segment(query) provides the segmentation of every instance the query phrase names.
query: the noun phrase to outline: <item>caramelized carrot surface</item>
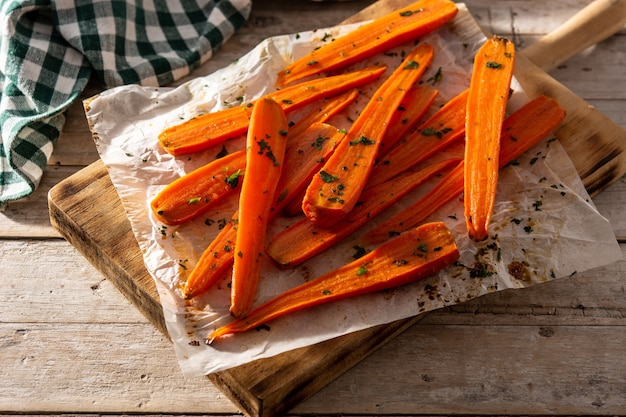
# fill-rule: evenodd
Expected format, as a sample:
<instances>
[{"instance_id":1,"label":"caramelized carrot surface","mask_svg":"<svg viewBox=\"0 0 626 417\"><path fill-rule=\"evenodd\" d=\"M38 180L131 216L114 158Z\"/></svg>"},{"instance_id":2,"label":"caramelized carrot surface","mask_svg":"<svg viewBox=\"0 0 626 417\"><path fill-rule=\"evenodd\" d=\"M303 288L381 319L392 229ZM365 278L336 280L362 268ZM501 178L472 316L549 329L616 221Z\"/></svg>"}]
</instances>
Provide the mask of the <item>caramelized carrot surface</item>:
<instances>
[{"instance_id":1,"label":"caramelized carrot surface","mask_svg":"<svg viewBox=\"0 0 626 417\"><path fill-rule=\"evenodd\" d=\"M227 140L239 137L247 131L254 102L201 115L177 125L168 128L162 131L158 138L162 147L169 153L173 155L182 155L200 151L223 143ZM318 79L287 87L267 95L282 106L284 111L288 113L301 108L320 99L332 96L372 82L378 79L386 70L386 66L374 66L352 72Z\"/></svg>"},{"instance_id":2,"label":"caramelized carrot surface","mask_svg":"<svg viewBox=\"0 0 626 417\"><path fill-rule=\"evenodd\" d=\"M259 278L259 272L265 256L265 239L267 226L276 188L281 175L287 141L288 124L284 111L278 103L270 98L263 98L255 103L252 113L246 146L246 176L243 182L239 202L239 218L237 228L231 290L231 303L230 312L235 317L240 317L248 311L253 303Z\"/></svg>"},{"instance_id":3,"label":"caramelized carrot surface","mask_svg":"<svg viewBox=\"0 0 626 417\"><path fill-rule=\"evenodd\" d=\"M456 4L448 0L422 0L376 19L318 48L295 61L278 73L277 86L287 85L297 80L327 71L338 69L363 59L386 51L393 47L407 42L416 40L420 37L435 30L454 18L458 11Z\"/></svg>"},{"instance_id":4,"label":"caramelized carrot surface","mask_svg":"<svg viewBox=\"0 0 626 417\"><path fill-rule=\"evenodd\" d=\"M431 45L421 44L408 54L401 65L381 84L349 129L346 137L325 163L318 175L314 176L308 187L303 203L303 211L310 220L322 226L330 226L341 220L356 204L368 178L376 159L381 142L387 130L392 114L391 109L396 109L407 92L425 71L432 61L434 51Z\"/></svg>"},{"instance_id":5,"label":"caramelized carrot surface","mask_svg":"<svg viewBox=\"0 0 626 417\"><path fill-rule=\"evenodd\" d=\"M211 332L207 342L212 343L226 335L249 330L296 311L351 297L392 288L429 277L459 259L459 252L452 234L442 222L436 222L423 225L387 242L355 261L296 287L259 306L245 316Z\"/></svg>"},{"instance_id":6,"label":"caramelized carrot surface","mask_svg":"<svg viewBox=\"0 0 626 417\"><path fill-rule=\"evenodd\" d=\"M466 137L464 175L464 197L465 217L470 238L479 241L488 238L488 227L493 209L498 182L500 135L506 111L514 65L515 49L513 43L507 39L494 36L486 41L476 54L470 83L466 115Z\"/></svg>"},{"instance_id":7,"label":"caramelized carrot surface","mask_svg":"<svg viewBox=\"0 0 626 417\"><path fill-rule=\"evenodd\" d=\"M506 119L503 125L499 159L500 168L504 167L529 149L559 126L565 116L565 112L554 99L543 96L539 96L529 102ZM394 235L425 221L439 208L463 192L463 185L464 161L443 178L441 182L428 193L418 201L392 218L376 227L366 234L365 241L371 243L383 241Z\"/></svg>"}]
</instances>

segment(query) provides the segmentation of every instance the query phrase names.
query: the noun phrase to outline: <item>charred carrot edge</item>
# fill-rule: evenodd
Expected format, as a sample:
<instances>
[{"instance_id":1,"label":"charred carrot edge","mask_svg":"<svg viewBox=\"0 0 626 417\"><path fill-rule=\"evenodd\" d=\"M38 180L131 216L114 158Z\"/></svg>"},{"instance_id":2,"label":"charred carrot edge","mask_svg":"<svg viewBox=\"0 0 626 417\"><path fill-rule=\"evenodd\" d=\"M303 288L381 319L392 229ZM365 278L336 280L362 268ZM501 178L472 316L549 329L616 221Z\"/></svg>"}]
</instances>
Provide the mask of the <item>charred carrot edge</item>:
<instances>
[{"instance_id":1,"label":"charred carrot edge","mask_svg":"<svg viewBox=\"0 0 626 417\"><path fill-rule=\"evenodd\" d=\"M383 158L377 164L373 169L367 186L375 185L390 179L427 159L463 136L465 132L465 119L468 90L466 90L450 100L430 118L420 125L418 129L395 147Z\"/></svg>"},{"instance_id":2,"label":"charred carrot edge","mask_svg":"<svg viewBox=\"0 0 626 417\"><path fill-rule=\"evenodd\" d=\"M494 36L486 41L475 55L467 102L466 121L466 138L464 172L464 211L469 237L480 242L488 237L488 228L494 204L498 181L500 134L506 110L513 71L515 52L514 44L507 39Z\"/></svg>"},{"instance_id":3,"label":"charred carrot edge","mask_svg":"<svg viewBox=\"0 0 626 417\"><path fill-rule=\"evenodd\" d=\"M255 328L270 321L296 311L351 297L388 289L426 278L454 263L460 256L454 237L449 229L441 222L422 225L380 246L357 260L291 289L251 311L248 315L214 330L208 337L207 342L211 343L227 334L242 332Z\"/></svg>"},{"instance_id":4,"label":"charred carrot edge","mask_svg":"<svg viewBox=\"0 0 626 417\"><path fill-rule=\"evenodd\" d=\"M240 193L239 204L239 219L237 229L231 288L231 301L230 312L235 317L240 317L250 309L253 303L259 278L259 272L265 256L265 241L266 231L275 191L281 175L287 143L288 122L285 113L279 104L271 98L264 98L254 103L246 145L246 173Z\"/></svg>"},{"instance_id":5,"label":"charred carrot edge","mask_svg":"<svg viewBox=\"0 0 626 417\"><path fill-rule=\"evenodd\" d=\"M233 253L236 239L238 216L238 212L236 212L231 219L222 229L216 237L204 251L189 275L181 290L184 299L191 299L205 292L229 271L232 266L234 260Z\"/></svg>"},{"instance_id":6,"label":"charred carrot edge","mask_svg":"<svg viewBox=\"0 0 626 417\"><path fill-rule=\"evenodd\" d=\"M388 110L397 108L406 93L421 76L432 61L434 50L430 44L420 44L405 59L401 65L382 83L349 129L346 137L324 165L318 174L314 176L308 187L303 203L303 211L310 220L325 227L335 224L351 210L357 202L377 157L378 150L393 112Z\"/></svg>"},{"instance_id":7,"label":"charred carrot edge","mask_svg":"<svg viewBox=\"0 0 626 417\"><path fill-rule=\"evenodd\" d=\"M435 30L454 18L458 11L456 3L446 0L422 0L376 19L360 27L349 33L339 37L298 59L279 72L276 85L281 86L287 85L297 80L327 71L338 69L370 56L387 51L391 48L416 39Z\"/></svg>"},{"instance_id":8,"label":"charred carrot edge","mask_svg":"<svg viewBox=\"0 0 626 417\"><path fill-rule=\"evenodd\" d=\"M499 162L501 168L508 164L525 152L559 126L565 116L565 112L554 99L543 96L539 96L529 102L505 120L502 133ZM364 240L369 243L380 242L394 235L425 221L439 208L463 192L463 181L464 164L463 162L456 167L435 187L418 201L392 218L373 229L365 235Z\"/></svg>"},{"instance_id":9,"label":"charred carrot edge","mask_svg":"<svg viewBox=\"0 0 626 417\"><path fill-rule=\"evenodd\" d=\"M324 251L357 230L408 194L412 190L422 184L430 178L459 163L460 159L456 158L435 163L420 170L400 177L392 183L384 183L368 189L363 193L361 202L338 224L330 228L322 228L305 218L273 237L268 246L267 254L282 268L294 267Z\"/></svg>"},{"instance_id":10,"label":"charred carrot edge","mask_svg":"<svg viewBox=\"0 0 626 417\"><path fill-rule=\"evenodd\" d=\"M191 220L201 215L236 190L244 173L245 167L245 151L239 151L213 161L175 180L162 189L151 202L151 210L159 221L169 225L181 224Z\"/></svg>"},{"instance_id":11,"label":"charred carrot edge","mask_svg":"<svg viewBox=\"0 0 626 417\"><path fill-rule=\"evenodd\" d=\"M254 101L247 104L201 115L175 126L171 126L160 133L158 139L164 150L175 156L197 152L223 143L227 140L241 136L247 131ZM334 95L377 80L386 70L386 66L373 66L364 69L344 74L322 78L306 82L282 89L264 96L272 98L280 104L285 112L289 113L317 100Z\"/></svg>"},{"instance_id":12,"label":"charred carrot edge","mask_svg":"<svg viewBox=\"0 0 626 417\"><path fill-rule=\"evenodd\" d=\"M314 174L320 169L325 160L345 137L345 132L340 130L333 126L325 123L314 122L294 138L288 141L288 146L285 154L283 170L276 191L272 208L273 214L278 214L296 196L300 195L306 188Z\"/></svg>"},{"instance_id":13,"label":"charred carrot edge","mask_svg":"<svg viewBox=\"0 0 626 417\"><path fill-rule=\"evenodd\" d=\"M432 104L438 94L438 91L427 86L413 86L406 94L400 106L394 113L389 123L389 126L380 146L378 157L380 159L393 149L394 145L404 138L420 121L423 116Z\"/></svg>"}]
</instances>

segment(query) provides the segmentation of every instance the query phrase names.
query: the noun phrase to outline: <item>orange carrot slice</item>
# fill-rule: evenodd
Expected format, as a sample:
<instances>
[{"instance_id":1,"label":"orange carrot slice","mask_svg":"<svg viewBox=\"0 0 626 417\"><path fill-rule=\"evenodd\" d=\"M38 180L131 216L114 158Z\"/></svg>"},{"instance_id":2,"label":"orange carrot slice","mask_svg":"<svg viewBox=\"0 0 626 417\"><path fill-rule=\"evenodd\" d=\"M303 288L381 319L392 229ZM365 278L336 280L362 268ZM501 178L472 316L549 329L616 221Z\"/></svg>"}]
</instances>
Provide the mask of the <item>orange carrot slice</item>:
<instances>
[{"instance_id":1,"label":"orange carrot slice","mask_svg":"<svg viewBox=\"0 0 626 417\"><path fill-rule=\"evenodd\" d=\"M330 157L318 174L312 179L303 202L303 211L309 219L322 226L330 226L336 223L350 211L357 202L373 166L382 140L386 132L392 113L389 109L396 109L406 93L421 76L432 60L434 51L431 45L423 44L418 46L408 55L404 61L379 87L350 128L346 137Z\"/></svg>"},{"instance_id":2,"label":"orange carrot slice","mask_svg":"<svg viewBox=\"0 0 626 417\"><path fill-rule=\"evenodd\" d=\"M170 127L161 132L158 138L162 147L169 153L173 155L182 155L200 151L223 143L227 140L238 137L244 134L248 128L254 102L247 104L201 115L175 126ZM317 100L334 95L377 80L386 70L386 66L375 66L344 74L319 79L284 88L264 96L270 97L281 105L286 113L299 109Z\"/></svg>"},{"instance_id":3,"label":"orange carrot slice","mask_svg":"<svg viewBox=\"0 0 626 417\"><path fill-rule=\"evenodd\" d=\"M325 160L345 137L345 132L340 130L333 126L325 123L315 122L296 136L293 140L289 140L287 149L285 153L283 171L276 190L272 211L278 213L296 196L300 195L304 191L314 175L322 166Z\"/></svg>"},{"instance_id":4,"label":"orange carrot slice","mask_svg":"<svg viewBox=\"0 0 626 417\"><path fill-rule=\"evenodd\" d=\"M184 299L191 299L205 292L229 271L232 266L234 259L233 254L237 232L238 212L236 212L231 219L222 229L216 237L204 251L189 275L182 288L182 294Z\"/></svg>"},{"instance_id":5,"label":"orange carrot slice","mask_svg":"<svg viewBox=\"0 0 626 417\"><path fill-rule=\"evenodd\" d=\"M565 112L554 99L543 96L539 96L529 102L506 119L503 125L499 159L500 167L504 167L529 149L559 126L565 116ZM418 224L425 221L439 208L463 192L463 183L464 163L462 162L443 178L441 182L428 193L418 201L392 218L373 229L364 236L367 243L381 242Z\"/></svg>"},{"instance_id":6,"label":"orange carrot slice","mask_svg":"<svg viewBox=\"0 0 626 417\"><path fill-rule=\"evenodd\" d=\"M245 168L245 151L239 151L213 161L175 180L162 189L151 202L151 209L159 221L169 225L181 224L199 216L229 195L236 189L238 190Z\"/></svg>"},{"instance_id":7,"label":"orange carrot slice","mask_svg":"<svg viewBox=\"0 0 626 417\"><path fill-rule=\"evenodd\" d=\"M343 36L339 37L291 63L278 74L277 85L282 86L287 85L297 80L327 71L335 70L363 59L386 51L393 47L415 40L424 35L437 29L452 19L458 13L458 8L454 2L446 0L422 0L376 19Z\"/></svg>"},{"instance_id":8,"label":"orange carrot slice","mask_svg":"<svg viewBox=\"0 0 626 417\"><path fill-rule=\"evenodd\" d=\"M476 53L467 102L466 121L466 135L464 180L465 194L464 192L465 215L469 236L476 241L485 240L488 236L488 228L494 204L498 181L500 134L508 100L514 64L515 49L513 43L507 39L494 36L486 41Z\"/></svg>"},{"instance_id":9,"label":"orange carrot slice","mask_svg":"<svg viewBox=\"0 0 626 417\"><path fill-rule=\"evenodd\" d=\"M426 278L454 263L460 255L452 233L442 222L427 224L412 230L384 244L358 259L333 271L291 289L251 311L247 316L218 328L210 333L207 342L211 343L226 335L250 330L275 319L296 311L351 297L388 289Z\"/></svg>"},{"instance_id":10,"label":"orange carrot slice","mask_svg":"<svg viewBox=\"0 0 626 417\"><path fill-rule=\"evenodd\" d=\"M305 218L286 229L272 238L268 247L267 254L282 268L294 267L324 251L356 231L424 182L454 165L458 164L461 159L450 159L433 164L415 172L407 173L392 183L385 183L369 188L363 192L361 201L347 216L334 226L329 228L322 228Z\"/></svg>"},{"instance_id":11,"label":"orange carrot slice","mask_svg":"<svg viewBox=\"0 0 626 417\"><path fill-rule=\"evenodd\" d=\"M394 145L404 138L420 121L423 116L432 104L439 92L425 85L417 85L410 89L406 94L400 106L394 113L390 121L389 126L380 146L378 157L381 158L393 149Z\"/></svg>"},{"instance_id":12,"label":"orange carrot slice","mask_svg":"<svg viewBox=\"0 0 626 417\"><path fill-rule=\"evenodd\" d=\"M462 137L465 132L465 118L468 89L450 100L430 118L379 161L373 169L368 182L368 187L384 182L414 166L424 161Z\"/></svg>"},{"instance_id":13,"label":"orange carrot slice","mask_svg":"<svg viewBox=\"0 0 626 417\"><path fill-rule=\"evenodd\" d=\"M247 312L253 303L259 278L259 272L265 256L265 242L266 230L276 188L281 174L287 141L288 123L284 112L279 103L270 98L265 98L254 103L246 145L246 176L243 182L239 202L239 218L237 229L231 291L231 315L239 317Z\"/></svg>"}]
</instances>

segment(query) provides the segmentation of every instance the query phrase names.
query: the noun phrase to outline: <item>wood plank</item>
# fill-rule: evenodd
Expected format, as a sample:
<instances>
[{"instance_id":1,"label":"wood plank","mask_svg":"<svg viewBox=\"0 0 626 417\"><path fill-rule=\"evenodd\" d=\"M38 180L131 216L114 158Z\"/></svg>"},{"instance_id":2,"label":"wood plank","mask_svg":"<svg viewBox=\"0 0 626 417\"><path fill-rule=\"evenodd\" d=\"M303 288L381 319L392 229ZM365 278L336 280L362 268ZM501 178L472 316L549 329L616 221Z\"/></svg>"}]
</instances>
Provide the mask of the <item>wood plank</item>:
<instances>
[{"instance_id":1,"label":"wood plank","mask_svg":"<svg viewBox=\"0 0 626 417\"><path fill-rule=\"evenodd\" d=\"M372 414L498 414L505 403L510 414L562 413L617 414L625 400L621 394L625 383L622 366L626 353L621 342L626 335L626 302L622 281L614 279L626 268L626 260L572 277L517 291L500 292L432 313L292 411L296 414L335 414L339 413ZM111 288L99 296L90 287L99 274L87 265L80 265L81 258L68 243L54 239L40 244L1 240L1 253L9 253L17 271L39 254L42 264L51 265L72 261L79 263L78 273L67 267L68 279L58 279L58 268L49 268L32 281L0 287L0 302L16 315L4 316L0 328L0 351L8 366L0 368L0 378L11 383L0 388L0 409L23 413L62 413L68 410L83 413L207 413L216 414L237 412L231 402L214 387L201 379L186 380L181 376L169 341ZM598 355L597 340L603 340L602 354ZM32 401L15 403L13 398L28 398ZM568 367L558 362L564 357L569 359ZM40 311L47 311L46 317L36 317ZM478 359L488 357L488 365ZM67 302L71 293L76 300Z\"/></svg>"}]
</instances>

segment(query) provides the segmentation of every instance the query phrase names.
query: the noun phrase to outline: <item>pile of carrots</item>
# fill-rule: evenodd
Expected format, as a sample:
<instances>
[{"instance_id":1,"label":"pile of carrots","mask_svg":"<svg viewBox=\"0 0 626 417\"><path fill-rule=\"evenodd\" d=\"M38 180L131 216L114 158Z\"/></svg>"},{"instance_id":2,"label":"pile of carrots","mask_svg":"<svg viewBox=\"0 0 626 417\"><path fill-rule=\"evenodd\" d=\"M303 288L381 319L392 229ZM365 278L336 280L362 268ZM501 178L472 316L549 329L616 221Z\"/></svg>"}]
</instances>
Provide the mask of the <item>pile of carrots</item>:
<instances>
[{"instance_id":1,"label":"pile of carrots","mask_svg":"<svg viewBox=\"0 0 626 417\"><path fill-rule=\"evenodd\" d=\"M210 343L228 334L245 331L299 309L423 279L454 263L460 257L453 235L442 222L422 223L444 203L463 194L468 236L477 241L486 240L497 189L498 171L554 130L564 118L564 112L554 100L540 96L507 117L506 111L516 52L511 42L498 36L487 40L475 56L470 86L420 123L438 93L420 80L433 60L434 48L418 41L399 66L388 75L383 65L342 73L341 68L416 40L452 20L459 10L450 0L422 0L364 25L298 59L277 74L277 91L244 105L203 115L164 130L159 137L162 148L174 155L183 155L218 145L231 138L246 134L246 149L215 160L169 184L150 202L155 218L167 225L181 224L202 215L221 200L236 193L239 197L239 209L202 254L181 288L184 298L191 299L205 292L226 273L232 273L230 312L236 320L213 331L206 341ZM367 243L383 243L361 258L291 290L262 305L254 307L261 265L268 259L282 268L292 268L323 252L358 229L419 186L438 175L443 178L417 202L366 234ZM327 122L360 97L358 88L382 78L380 85L348 129L338 129ZM276 216L300 214L301 220L274 236L267 236L268 225ZM447 147L465 138L464 157L428 162ZM291 126L286 119L289 113L317 103L317 107Z\"/></svg>"}]
</instances>

